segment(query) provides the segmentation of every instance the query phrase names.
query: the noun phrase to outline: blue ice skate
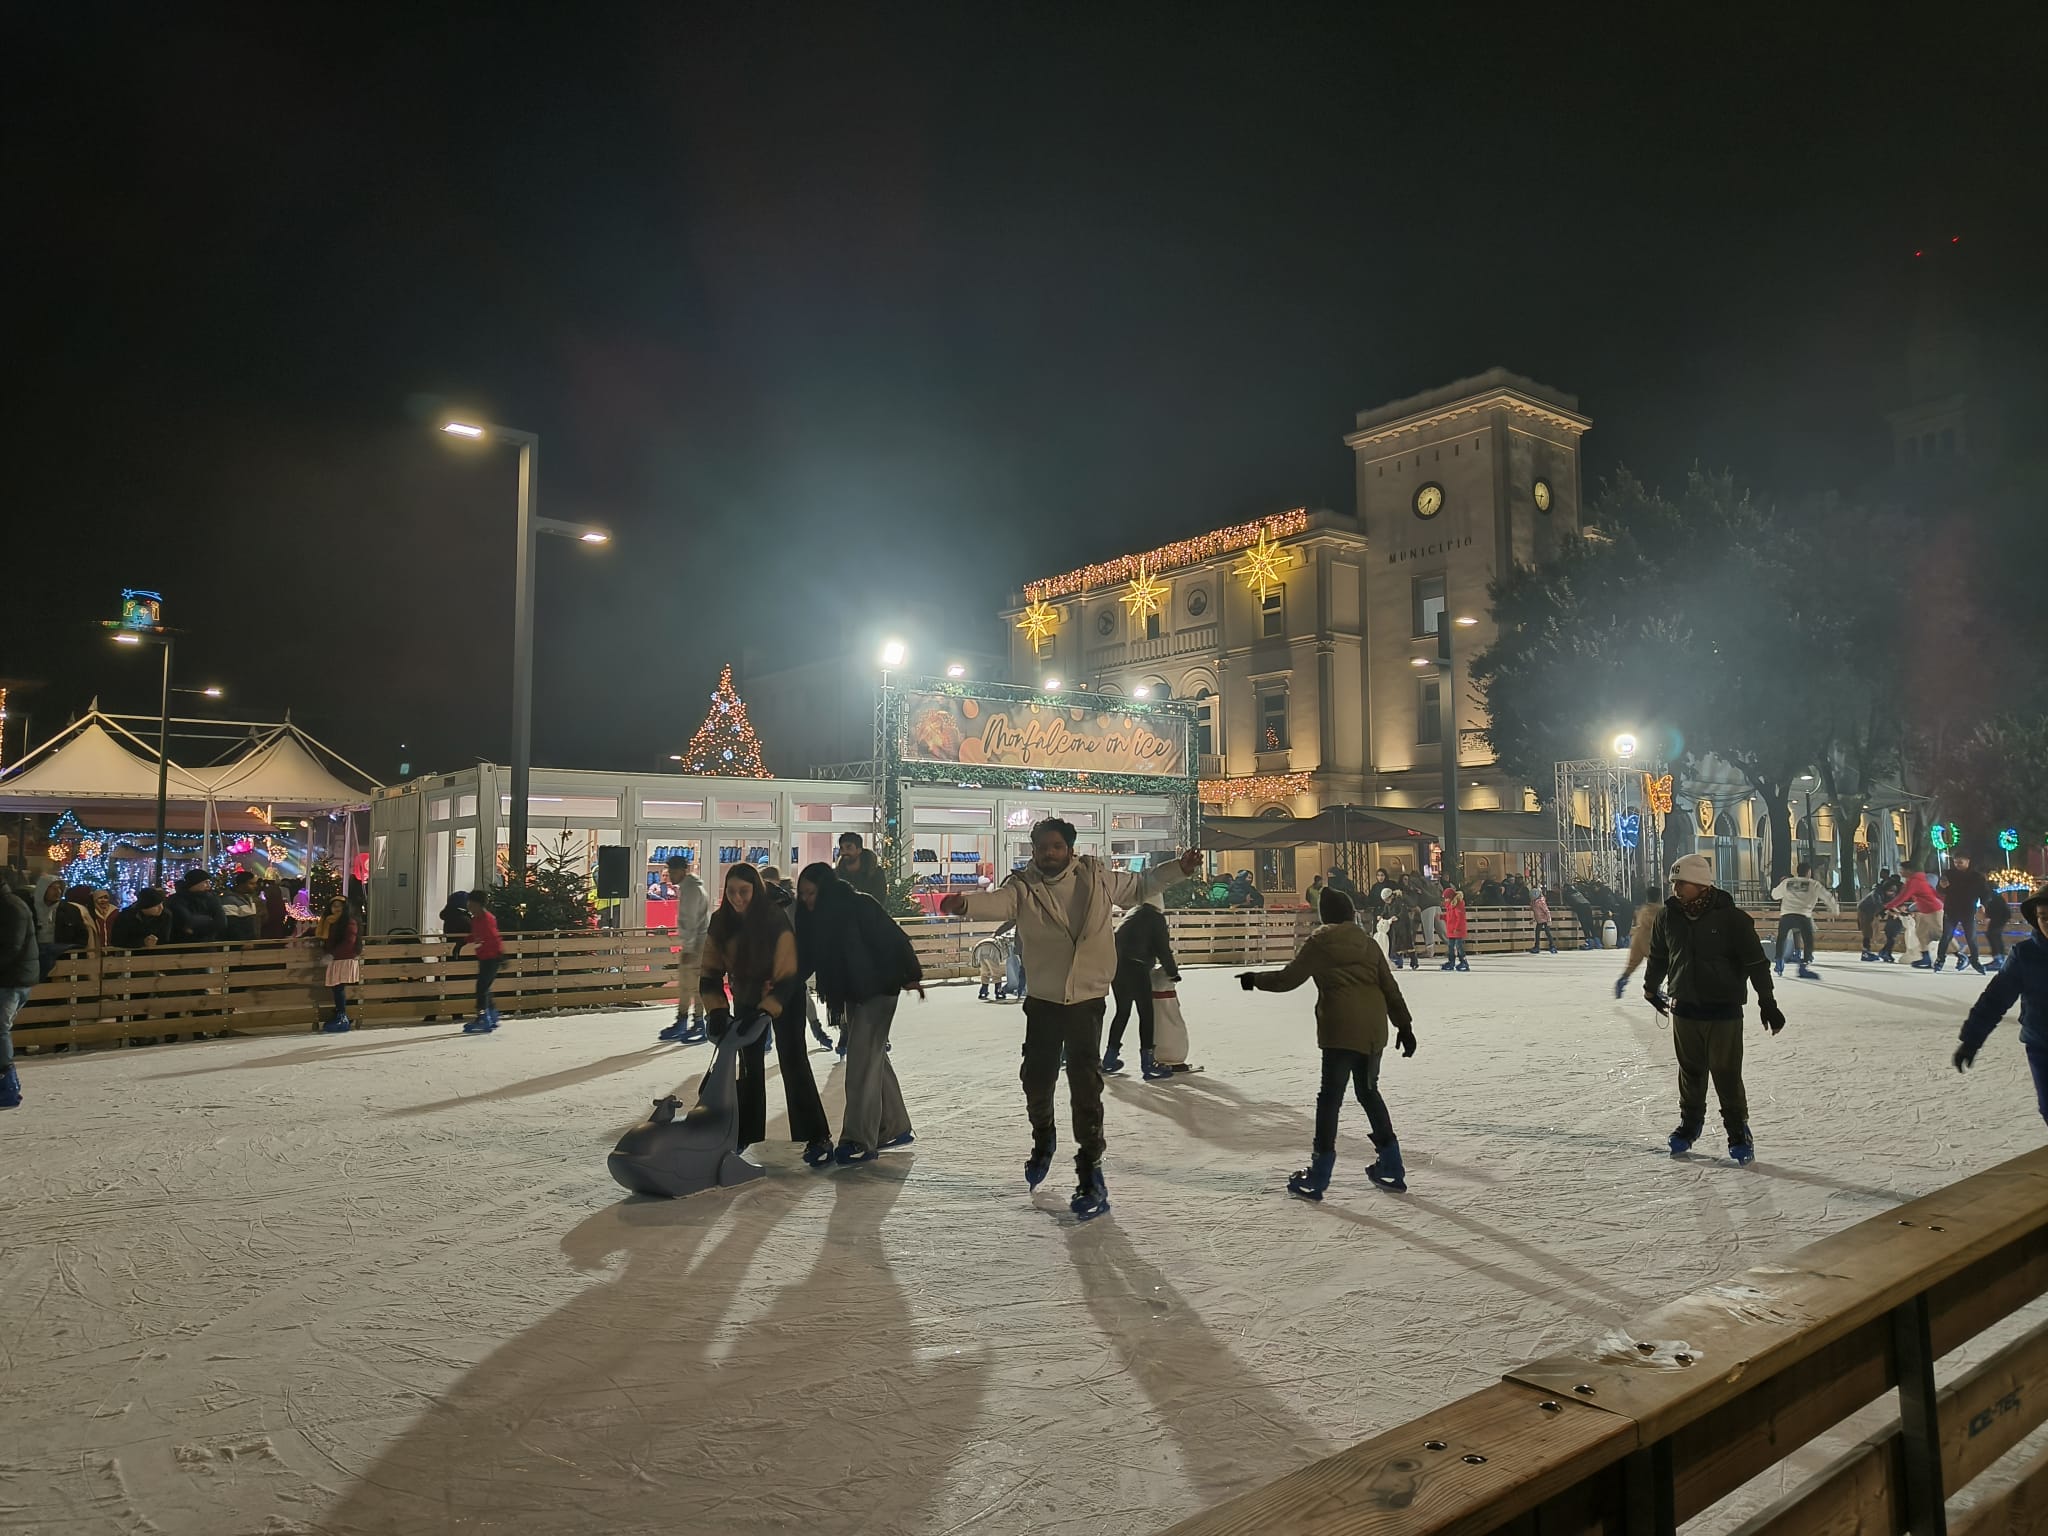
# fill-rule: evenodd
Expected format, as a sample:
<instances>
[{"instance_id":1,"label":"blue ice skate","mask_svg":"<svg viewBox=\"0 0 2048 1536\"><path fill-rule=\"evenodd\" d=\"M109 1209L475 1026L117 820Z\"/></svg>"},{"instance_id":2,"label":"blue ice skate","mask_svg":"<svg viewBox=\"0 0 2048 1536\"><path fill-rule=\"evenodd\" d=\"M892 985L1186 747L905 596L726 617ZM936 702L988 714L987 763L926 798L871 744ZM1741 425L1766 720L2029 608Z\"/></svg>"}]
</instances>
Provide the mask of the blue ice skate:
<instances>
[{"instance_id":1,"label":"blue ice skate","mask_svg":"<svg viewBox=\"0 0 2048 1536\"><path fill-rule=\"evenodd\" d=\"M1110 1210L1110 1202L1101 1170L1098 1164L1089 1168L1080 1175L1076 1190L1070 1201L1070 1209L1080 1221L1090 1220Z\"/></svg>"}]
</instances>

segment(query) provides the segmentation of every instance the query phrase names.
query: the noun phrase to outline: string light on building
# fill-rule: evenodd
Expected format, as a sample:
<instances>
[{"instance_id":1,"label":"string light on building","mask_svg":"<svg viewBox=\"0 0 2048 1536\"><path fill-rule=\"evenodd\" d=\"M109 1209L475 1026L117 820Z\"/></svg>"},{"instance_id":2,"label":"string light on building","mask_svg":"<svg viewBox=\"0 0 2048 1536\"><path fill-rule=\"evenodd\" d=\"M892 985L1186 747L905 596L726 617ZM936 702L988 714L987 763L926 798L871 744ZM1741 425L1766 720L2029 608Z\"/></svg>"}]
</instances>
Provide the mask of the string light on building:
<instances>
[{"instance_id":1,"label":"string light on building","mask_svg":"<svg viewBox=\"0 0 2048 1536\"><path fill-rule=\"evenodd\" d=\"M1211 805L1226 805L1239 800L1265 801L1284 800L1311 791L1313 775L1306 771L1275 774L1198 780L1198 798L1201 803Z\"/></svg>"},{"instance_id":2,"label":"string light on building","mask_svg":"<svg viewBox=\"0 0 2048 1536\"><path fill-rule=\"evenodd\" d=\"M761 744L749 721L745 703L734 688L730 664L724 666L708 712L681 756L682 770L688 774L761 778L773 777L762 762Z\"/></svg>"},{"instance_id":3,"label":"string light on building","mask_svg":"<svg viewBox=\"0 0 2048 1536\"><path fill-rule=\"evenodd\" d=\"M1025 609L1016 626L1031 642L1035 653L1042 651L1046 639L1057 630L1059 622L1058 610L1042 599L1033 599Z\"/></svg>"},{"instance_id":4,"label":"string light on building","mask_svg":"<svg viewBox=\"0 0 2048 1536\"><path fill-rule=\"evenodd\" d=\"M1269 529L1261 524L1256 540L1233 567L1233 571L1248 589L1262 599L1275 587L1281 584L1282 575L1293 563L1293 554L1274 540Z\"/></svg>"},{"instance_id":5,"label":"string light on building","mask_svg":"<svg viewBox=\"0 0 2048 1536\"><path fill-rule=\"evenodd\" d=\"M1139 554L1127 555L1026 584L1023 594L1028 602L1035 603L1131 580L1141 564L1153 575L1248 549L1257 543L1262 535L1277 540L1305 531L1310 523L1306 508L1298 508L1249 523L1228 527Z\"/></svg>"},{"instance_id":6,"label":"string light on building","mask_svg":"<svg viewBox=\"0 0 2048 1536\"><path fill-rule=\"evenodd\" d=\"M1165 585L1154 578L1148 570L1146 561L1141 557L1136 572L1121 599L1134 621L1141 621L1149 616L1160 612L1168 590Z\"/></svg>"}]
</instances>

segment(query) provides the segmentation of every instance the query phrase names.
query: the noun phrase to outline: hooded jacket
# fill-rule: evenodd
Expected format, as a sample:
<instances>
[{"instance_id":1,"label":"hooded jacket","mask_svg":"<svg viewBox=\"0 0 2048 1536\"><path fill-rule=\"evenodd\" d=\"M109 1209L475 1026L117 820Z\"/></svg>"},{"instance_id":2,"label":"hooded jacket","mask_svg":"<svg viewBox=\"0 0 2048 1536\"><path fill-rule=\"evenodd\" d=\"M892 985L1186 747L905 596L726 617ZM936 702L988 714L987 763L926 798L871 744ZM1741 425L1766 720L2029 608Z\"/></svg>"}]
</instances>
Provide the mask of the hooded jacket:
<instances>
[{"instance_id":1,"label":"hooded jacket","mask_svg":"<svg viewBox=\"0 0 2048 1536\"><path fill-rule=\"evenodd\" d=\"M1109 992L1118 959L1111 926L1111 907L1135 908L1142 900L1181 878L1178 864L1166 863L1142 875L1111 869L1091 854L1074 857L1060 875L1049 879L1033 864L1016 871L995 891L963 894L967 918L1016 924L1029 997L1062 1005L1101 999Z\"/></svg>"},{"instance_id":2,"label":"hooded jacket","mask_svg":"<svg viewBox=\"0 0 2048 1536\"><path fill-rule=\"evenodd\" d=\"M1376 1055L1386 1050L1390 1019L1397 1028L1408 1028L1412 1018L1385 954L1371 936L1354 922L1321 925L1308 936L1292 961L1280 971L1254 974L1257 990L1279 992L1294 990L1307 980L1314 980L1318 994L1315 1013L1318 1047Z\"/></svg>"},{"instance_id":3,"label":"hooded jacket","mask_svg":"<svg viewBox=\"0 0 2048 1536\"><path fill-rule=\"evenodd\" d=\"M1924 872L1915 870L1897 894L1886 903L1887 910L1906 907L1918 912L1941 912L1944 905Z\"/></svg>"},{"instance_id":4,"label":"hooded jacket","mask_svg":"<svg viewBox=\"0 0 2048 1536\"><path fill-rule=\"evenodd\" d=\"M1824 906L1830 914L1839 914L1839 904L1833 893L1821 882L1808 877L1794 875L1782 880L1772 891L1772 898L1780 902L1780 915L1794 915L1811 917L1817 909Z\"/></svg>"},{"instance_id":5,"label":"hooded jacket","mask_svg":"<svg viewBox=\"0 0 2048 1536\"><path fill-rule=\"evenodd\" d=\"M1127 914L1124 923L1116 930L1115 944L1119 967L1141 972L1148 978L1155 965L1163 969L1174 980L1179 980L1179 969L1171 950L1170 933L1164 912L1150 901L1141 903Z\"/></svg>"},{"instance_id":6,"label":"hooded jacket","mask_svg":"<svg viewBox=\"0 0 2048 1536\"><path fill-rule=\"evenodd\" d=\"M1708 1020L1739 1018L1748 996L1745 984L1754 987L1759 1003L1773 998L1771 968L1752 920L1725 890L1711 888L1699 916L1691 916L1677 896L1669 898L1652 931L1646 978L1647 988L1657 991L1668 977L1675 1012L1684 1017Z\"/></svg>"},{"instance_id":7,"label":"hooded jacket","mask_svg":"<svg viewBox=\"0 0 2048 1536\"><path fill-rule=\"evenodd\" d=\"M711 915L711 907L707 892L693 870L685 873L676 883L677 897L676 936L680 948L687 950L701 949L704 943Z\"/></svg>"}]
</instances>

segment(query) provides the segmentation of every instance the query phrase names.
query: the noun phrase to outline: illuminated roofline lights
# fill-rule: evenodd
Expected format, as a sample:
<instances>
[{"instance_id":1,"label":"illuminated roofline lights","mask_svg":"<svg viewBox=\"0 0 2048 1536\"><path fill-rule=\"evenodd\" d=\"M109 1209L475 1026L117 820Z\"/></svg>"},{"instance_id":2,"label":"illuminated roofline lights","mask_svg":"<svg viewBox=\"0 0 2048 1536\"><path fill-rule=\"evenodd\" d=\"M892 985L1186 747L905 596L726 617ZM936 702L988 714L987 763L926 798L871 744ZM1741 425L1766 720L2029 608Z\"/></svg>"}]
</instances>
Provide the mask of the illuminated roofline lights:
<instances>
[{"instance_id":1,"label":"illuminated roofline lights","mask_svg":"<svg viewBox=\"0 0 2048 1536\"><path fill-rule=\"evenodd\" d=\"M1276 800L1310 792L1312 785L1312 773L1304 771L1280 774L1260 775L1231 778L1206 778L1198 781L1198 799L1200 803L1215 805L1227 804L1237 800Z\"/></svg>"},{"instance_id":2,"label":"illuminated roofline lights","mask_svg":"<svg viewBox=\"0 0 2048 1536\"><path fill-rule=\"evenodd\" d=\"M1244 524L1228 527L1138 554L1131 554L1026 584L1022 592L1028 603L1036 603L1134 579L1142 563L1149 574L1179 568L1252 547L1263 535L1274 540L1306 531L1310 523L1307 508L1297 508Z\"/></svg>"}]
</instances>

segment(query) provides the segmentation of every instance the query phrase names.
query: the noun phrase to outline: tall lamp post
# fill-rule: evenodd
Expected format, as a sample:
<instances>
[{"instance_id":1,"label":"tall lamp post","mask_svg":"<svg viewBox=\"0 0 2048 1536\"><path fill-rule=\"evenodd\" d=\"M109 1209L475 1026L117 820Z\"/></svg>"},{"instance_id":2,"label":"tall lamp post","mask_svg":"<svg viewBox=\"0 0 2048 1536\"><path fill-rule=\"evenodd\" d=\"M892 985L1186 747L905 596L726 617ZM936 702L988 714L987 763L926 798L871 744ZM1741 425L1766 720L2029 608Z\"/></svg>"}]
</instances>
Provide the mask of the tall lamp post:
<instances>
[{"instance_id":1,"label":"tall lamp post","mask_svg":"<svg viewBox=\"0 0 2048 1536\"><path fill-rule=\"evenodd\" d=\"M123 619L106 623L115 642L136 647L149 642L161 646L162 657L156 802L156 840L154 856L154 886L164 889L167 816L168 730L172 689L173 636L161 623L161 595L132 589L122 592Z\"/></svg>"},{"instance_id":2,"label":"tall lamp post","mask_svg":"<svg viewBox=\"0 0 2048 1536\"><path fill-rule=\"evenodd\" d=\"M595 526L539 517L537 509L538 434L494 424L452 420L443 424L443 432L458 438L515 445L519 448L512 718L513 733L508 838L508 873L514 881L525 875L530 782L534 576L538 534L546 533L594 545L608 544L610 533Z\"/></svg>"},{"instance_id":3,"label":"tall lamp post","mask_svg":"<svg viewBox=\"0 0 2048 1536\"><path fill-rule=\"evenodd\" d=\"M1439 709L1441 780L1444 805L1441 882L1448 887L1459 870L1460 848L1459 813L1457 801L1458 777L1462 745L1456 697L1453 638L1455 627L1474 627L1479 620L1465 615L1453 618L1447 604L1437 615L1437 663L1441 675Z\"/></svg>"}]
</instances>

